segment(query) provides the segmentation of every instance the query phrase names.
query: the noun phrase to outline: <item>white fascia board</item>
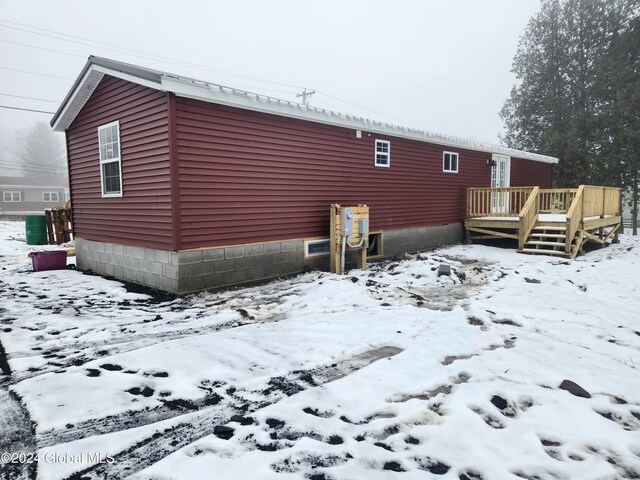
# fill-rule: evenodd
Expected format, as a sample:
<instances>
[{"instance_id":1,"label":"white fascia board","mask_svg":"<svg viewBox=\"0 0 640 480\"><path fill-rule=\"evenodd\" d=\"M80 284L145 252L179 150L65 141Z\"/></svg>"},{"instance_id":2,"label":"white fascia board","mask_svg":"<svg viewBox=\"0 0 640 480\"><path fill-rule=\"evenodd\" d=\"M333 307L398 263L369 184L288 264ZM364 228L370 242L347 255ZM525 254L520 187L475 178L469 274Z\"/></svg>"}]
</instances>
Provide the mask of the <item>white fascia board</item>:
<instances>
[{"instance_id":1,"label":"white fascia board","mask_svg":"<svg viewBox=\"0 0 640 480\"><path fill-rule=\"evenodd\" d=\"M102 79L105 74L157 90L161 90L161 84L144 79L115 70L96 65L91 65L81 80L59 116L53 126L53 131L65 131L72 122L91 96Z\"/></svg>"},{"instance_id":2,"label":"white fascia board","mask_svg":"<svg viewBox=\"0 0 640 480\"><path fill-rule=\"evenodd\" d=\"M553 164L558 163L558 158L521 151L505 147L462 138L402 127L316 108L308 107L292 102L264 97L239 90L162 75L162 89L173 93L178 96L239 108L331 125L398 137L441 145L491 153L497 153L530 160Z\"/></svg>"},{"instance_id":3,"label":"white fascia board","mask_svg":"<svg viewBox=\"0 0 640 480\"><path fill-rule=\"evenodd\" d=\"M87 71L73 94L68 100L63 110L52 127L54 131L65 131L68 126L73 120L79 111L84 105L95 89L95 86L90 86L89 91L85 88L90 80L94 82L96 86L101 81L103 74L96 75L92 66ZM68 117L72 108L76 113L71 114L71 118Z\"/></svg>"}]
</instances>

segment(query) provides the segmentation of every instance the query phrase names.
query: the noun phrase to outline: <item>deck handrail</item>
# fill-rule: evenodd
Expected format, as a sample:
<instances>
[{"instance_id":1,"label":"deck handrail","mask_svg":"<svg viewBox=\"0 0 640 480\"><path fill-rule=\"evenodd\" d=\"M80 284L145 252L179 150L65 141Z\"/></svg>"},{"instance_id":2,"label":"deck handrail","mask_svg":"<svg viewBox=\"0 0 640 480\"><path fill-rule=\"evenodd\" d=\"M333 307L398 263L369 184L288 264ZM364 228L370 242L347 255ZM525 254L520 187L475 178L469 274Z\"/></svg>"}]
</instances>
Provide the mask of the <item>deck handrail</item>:
<instances>
[{"instance_id":1,"label":"deck handrail","mask_svg":"<svg viewBox=\"0 0 640 480\"><path fill-rule=\"evenodd\" d=\"M580 185L569 209L566 214L565 251L566 254L571 254L571 249L574 237L583 218L583 209L585 185Z\"/></svg>"},{"instance_id":2,"label":"deck handrail","mask_svg":"<svg viewBox=\"0 0 640 480\"><path fill-rule=\"evenodd\" d=\"M585 220L594 217L604 218L610 216L620 216L620 188L616 187L594 186L581 184L566 215L566 230L565 253L571 254L572 244L577 231L581 228Z\"/></svg>"},{"instance_id":3,"label":"deck handrail","mask_svg":"<svg viewBox=\"0 0 640 480\"><path fill-rule=\"evenodd\" d=\"M538 199L540 188L535 186L531 191L527 200L518 215L519 223L519 250L523 249L530 234L538 219L539 205L539 197Z\"/></svg>"}]
</instances>

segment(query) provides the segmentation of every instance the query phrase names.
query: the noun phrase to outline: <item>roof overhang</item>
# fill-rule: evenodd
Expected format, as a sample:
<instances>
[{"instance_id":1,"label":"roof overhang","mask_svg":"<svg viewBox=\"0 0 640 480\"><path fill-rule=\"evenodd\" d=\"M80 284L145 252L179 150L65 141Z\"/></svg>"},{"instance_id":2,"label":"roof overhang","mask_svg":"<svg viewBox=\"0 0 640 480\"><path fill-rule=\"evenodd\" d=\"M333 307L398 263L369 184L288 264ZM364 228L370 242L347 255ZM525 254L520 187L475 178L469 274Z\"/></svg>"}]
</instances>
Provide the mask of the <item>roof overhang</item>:
<instances>
[{"instance_id":1,"label":"roof overhang","mask_svg":"<svg viewBox=\"0 0 640 480\"><path fill-rule=\"evenodd\" d=\"M553 164L558 163L558 158L518 150L470 139L403 127L319 108L206 82L183 77L97 57L89 57L88 61L75 83L51 121L51 125L55 131L64 131L68 128L90 97L104 76L108 75L158 90L170 92L181 97L282 116L385 135L432 143L445 146L506 155L513 157Z\"/></svg>"}]
</instances>

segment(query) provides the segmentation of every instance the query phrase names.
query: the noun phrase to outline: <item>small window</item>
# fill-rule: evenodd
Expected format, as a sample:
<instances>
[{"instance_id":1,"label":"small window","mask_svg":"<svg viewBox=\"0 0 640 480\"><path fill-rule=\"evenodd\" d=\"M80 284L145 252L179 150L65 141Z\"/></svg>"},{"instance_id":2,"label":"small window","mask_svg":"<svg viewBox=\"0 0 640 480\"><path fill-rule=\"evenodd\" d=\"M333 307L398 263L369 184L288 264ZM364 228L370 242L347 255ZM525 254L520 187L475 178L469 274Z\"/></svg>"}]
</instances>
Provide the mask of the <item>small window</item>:
<instances>
[{"instance_id":1,"label":"small window","mask_svg":"<svg viewBox=\"0 0 640 480\"><path fill-rule=\"evenodd\" d=\"M390 142L383 140L375 140L375 150L374 165L381 167L390 167Z\"/></svg>"},{"instance_id":2,"label":"small window","mask_svg":"<svg viewBox=\"0 0 640 480\"><path fill-rule=\"evenodd\" d=\"M46 202L59 202L59 193L57 192L43 192L43 201Z\"/></svg>"},{"instance_id":3,"label":"small window","mask_svg":"<svg viewBox=\"0 0 640 480\"><path fill-rule=\"evenodd\" d=\"M3 192L3 201L6 202L20 202L22 201L22 197L21 192Z\"/></svg>"},{"instance_id":4,"label":"small window","mask_svg":"<svg viewBox=\"0 0 640 480\"><path fill-rule=\"evenodd\" d=\"M102 197L122 196L120 144L119 127L119 122L118 121L98 127L100 161L102 192Z\"/></svg>"},{"instance_id":5,"label":"small window","mask_svg":"<svg viewBox=\"0 0 640 480\"><path fill-rule=\"evenodd\" d=\"M325 255L330 255L330 239L318 239L316 240L305 240L305 257L313 257Z\"/></svg>"},{"instance_id":6,"label":"small window","mask_svg":"<svg viewBox=\"0 0 640 480\"><path fill-rule=\"evenodd\" d=\"M444 151L443 154L443 172L458 173L458 157L459 159L458 153L452 152L448 152Z\"/></svg>"}]
</instances>

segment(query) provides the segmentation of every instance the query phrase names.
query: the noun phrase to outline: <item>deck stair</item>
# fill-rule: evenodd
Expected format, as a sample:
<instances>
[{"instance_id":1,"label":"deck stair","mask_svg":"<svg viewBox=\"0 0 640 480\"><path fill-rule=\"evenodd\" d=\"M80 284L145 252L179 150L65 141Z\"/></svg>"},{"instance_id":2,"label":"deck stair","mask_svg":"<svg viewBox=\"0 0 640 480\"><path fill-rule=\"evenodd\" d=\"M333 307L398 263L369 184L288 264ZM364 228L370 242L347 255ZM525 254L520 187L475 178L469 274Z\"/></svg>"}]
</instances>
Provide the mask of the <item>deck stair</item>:
<instances>
[{"instance_id":1,"label":"deck stair","mask_svg":"<svg viewBox=\"0 0 640 480\"><path fill-rule=\"evenodd\" d=\"M531 233L522 250L519 251L522 253L551 255L569 258L572 256L565 252L566 238L566 224L559 223L556 225L538 223L532 229Z\"/></svg>"}]
</instances>

